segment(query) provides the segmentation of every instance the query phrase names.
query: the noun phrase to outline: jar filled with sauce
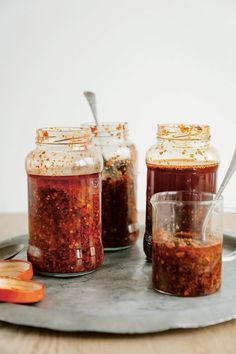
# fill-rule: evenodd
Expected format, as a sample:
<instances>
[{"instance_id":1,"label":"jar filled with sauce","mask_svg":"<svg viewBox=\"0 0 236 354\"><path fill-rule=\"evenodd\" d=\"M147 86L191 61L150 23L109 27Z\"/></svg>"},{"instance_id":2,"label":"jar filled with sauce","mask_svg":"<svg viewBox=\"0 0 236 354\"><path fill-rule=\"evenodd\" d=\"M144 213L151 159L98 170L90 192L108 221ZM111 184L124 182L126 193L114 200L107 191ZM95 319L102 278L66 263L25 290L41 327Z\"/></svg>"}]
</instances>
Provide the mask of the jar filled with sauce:
<instances>
[{"instance_id":1,"label":"jar filled with sauce","mask_svg":"<svg viewBox=\"0 0 236 354\"><path fill-rule=\"evenodd\" d=\"M91 133L89 129L83 128L47 128L37 130L36 141L36 149L29 154L26 159L26 169L28 177L28 212L29 234L28 259L32 262L34 270L42 274L53 276L72 276L86 274L96 269L103 263L103 248L101 238L101 174L103 163L100 152L91 145Z\"/></svg>"},{"instance_id":2,"label":"jar filled with sauce","mask_svg":"<svg viewBox=\"0 0 236 354\"><path fill-rule=\"evenodd\" d=\"M168 125L158 125L157 130L157 143L149 149L146 155L147 173L146 208L146 221L144 239L144 252L150 260L152 256L152 209L150 201L152 195L159 192L172 191L178 191L182 190L215 193L216 189L217 172L219 164L219 157L216 149L210 145L210 127L205 125L166 124Z\"/></svg>"},{"instance_id":3,"label":"jar filled with sauce","mask_svg":"<svg viewBox=\"0 0 236 354\"><path fill-rule=\"evenodd\" d=\"M112 122L108 123L100 123L99 126L89 125L93 135L93 143L102 153L104 167L102 174L102 240L105 251L112 251L124 249L129 247L135 243L138 237L139 233L137 210L136 183L137 177L137 152L135 146L128 138L128 127L127 123L119 122Z\"/></svg>"}]
</instances>

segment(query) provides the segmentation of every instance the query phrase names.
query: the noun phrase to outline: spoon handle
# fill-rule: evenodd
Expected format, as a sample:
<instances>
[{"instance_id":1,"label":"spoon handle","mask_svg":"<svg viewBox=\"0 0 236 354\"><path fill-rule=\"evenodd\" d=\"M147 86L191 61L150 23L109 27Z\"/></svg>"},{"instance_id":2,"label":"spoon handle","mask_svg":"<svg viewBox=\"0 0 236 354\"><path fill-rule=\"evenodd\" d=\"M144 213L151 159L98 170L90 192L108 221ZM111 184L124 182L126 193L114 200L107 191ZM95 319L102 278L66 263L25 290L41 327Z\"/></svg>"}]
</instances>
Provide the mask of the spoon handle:
<instances>
[{"instance_id":1,"label":"spoon handle","mask_svg":"<svg viewBox=\"0 0 236 354\"><path fill-rule=\"evenodd\" d=\"M22 251L25 247L25 245L23 244L7 244L4 246L0 246L0 259L8 259L12 258Z\"/></svg>"},{"instance_id":2,"label":"spoon handle","mask_svg":"<svg viewBox=\"0 0 236 354\"><path fill-rule=\"evenodd\" d=\"M223 192L226 186L233 175L236 169L236 148L235 150L232 159L226 174L224 178L216 195L215 200L219 199L220 196Z\"/></svg>"},{"instance_id":3,"label":"spoon handle","mask_svg":"<svg viewBox=\"0 0 236 354\"><path fill-rule=\"evenodd\" d=\"M94 93L89 91L85 91L84 94L84 95L86 98L89 104L95 121L97 127L99 125L98 120L97 112L96 97Z\"/></svg>"},{"instance_id":4,"label":"spoon handle","mask_svg":"<svg viewBox=\"0 0 236 354\"><path fill-rule=\"evenodd\" d=\"M213 202L208 210L203 223L202 230L202 240L205 241L206 239L206 229L210 219L212 211L214 210L215 205L214 201L217 201L220 197L223 192L229 181L233 175L236 169L236 148L233 155L233 156L227 171L225 176L222 182Z\"/></svg>"},{"instance_id":5,"label":"spoon handle","mask_svg":"<svg viewBox=\"0 0 236 354\"><path fill-rule=\"evenodd\" d=\"M96 97L95 93L94 93L90 91L84 91L83 93L88 102L92 112L97 128L99 128L99 125L97 112ZM106 160L102 151L102 149L101 148L101 154L103 159L103 163L105 167L106 161ZM101 142L101 138L99 138L100 146L102 145Z\"/></svg>"}]
</instances>

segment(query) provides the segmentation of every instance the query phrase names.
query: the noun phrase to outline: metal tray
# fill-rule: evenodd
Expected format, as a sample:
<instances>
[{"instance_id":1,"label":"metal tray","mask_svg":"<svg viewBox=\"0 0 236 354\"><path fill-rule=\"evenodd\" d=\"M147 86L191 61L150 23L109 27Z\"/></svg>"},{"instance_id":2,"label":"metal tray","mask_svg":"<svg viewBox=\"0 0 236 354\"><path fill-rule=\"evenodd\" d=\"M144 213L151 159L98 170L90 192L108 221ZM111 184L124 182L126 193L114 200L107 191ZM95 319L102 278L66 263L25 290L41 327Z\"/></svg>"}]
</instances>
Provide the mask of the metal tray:
<instances>
[{"instance_id":1,"label":"metal tray","mask_svg":"<svg viewBox=\"0 0 236 354\"><path fill-rule=\"evenodd\" d=\"M138 244L129 249L122 251L105 254L105 261L103 266L96 272L80 277L64 279L39 276L33 277L46 285L46 296L42 302L34 305L20 305L4 303L0 303L0 320L10 323L35 327L52 329L62 331L87 331L111 333L151 333L176 328L194 328L212 325L236 318L236 278L235 273L236 261L226 262L223 266L223 282L221 290L215 294L208 296L193 298L180 298L160 294L151 289L151 263L146 261L142 248L142 240L139 240ZM224 253L233 252L236 248L236 235L224 236ZM13 242L17 241L27 243L27 235L10 239ZM15 258L26 259L26 254L25 250ZM0 244L9 243L9 240Z\"/></svg>"}]
</instances>

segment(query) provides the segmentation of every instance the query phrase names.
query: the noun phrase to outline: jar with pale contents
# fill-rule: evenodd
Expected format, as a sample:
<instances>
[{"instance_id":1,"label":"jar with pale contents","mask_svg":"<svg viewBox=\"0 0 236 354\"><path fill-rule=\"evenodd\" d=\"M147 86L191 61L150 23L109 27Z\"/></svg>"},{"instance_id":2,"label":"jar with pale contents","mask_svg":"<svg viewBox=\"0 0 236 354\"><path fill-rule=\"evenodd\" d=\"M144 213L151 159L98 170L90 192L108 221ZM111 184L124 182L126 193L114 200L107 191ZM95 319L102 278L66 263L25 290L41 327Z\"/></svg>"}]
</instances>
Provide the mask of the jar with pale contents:
<instances>
[{"instance_id":1,"label":"jar with pale contents","mask_svg":"<svg viewBox=\"0 0 236 354\"><path fill-rule=\"evenodd\" d=\"M103 159L104 165L102 173L102 240L105 251L112 251L124 249L129 247L135 243L139 234L139 229L137 215L137 199L136 195L137 173L137 152L135 146L128 138L128 127L127 123L119 122L110 122L108 123L100 123L98 127L93 124L89 125L93 135L93 144L101 151Z\"/></svg>"},{"instance_id":2,"label":"jar with pale contents","mask_svg":"<svg viewBox=\"0 0 236 354\"><path fill-rule=\"evenodd\" d=\"M82 275L97 269L103 262L103 248L101 238L101 174L103 163L100 152L91 145L91 133L89 129L83 128L47 128L37 130L36 143L36 149L29 154L26 159L26 169L28 177L28 212L29 234L28 258L32 263L35 271L52 276L69 276Z\"/></svg>"},{"instance_id":3,"label":"jar with pale contents","mask_svg":"<svg viewBox=\"0 0 236 354\"><path fill-rule=\"evenodd\" d=\"M146 221L144 239L144 252L150 260L152 256L152 210L150 200L153 194L166 191L180 191L182 190L215 193L216 189L217 172L219 164L219 157L216 149L210 145L210 127L205 125L166 124L168 125L158 125L157 130L157 143L150 148L146 154L147 176L146 203Z\"/></svg>"}]
</instances>

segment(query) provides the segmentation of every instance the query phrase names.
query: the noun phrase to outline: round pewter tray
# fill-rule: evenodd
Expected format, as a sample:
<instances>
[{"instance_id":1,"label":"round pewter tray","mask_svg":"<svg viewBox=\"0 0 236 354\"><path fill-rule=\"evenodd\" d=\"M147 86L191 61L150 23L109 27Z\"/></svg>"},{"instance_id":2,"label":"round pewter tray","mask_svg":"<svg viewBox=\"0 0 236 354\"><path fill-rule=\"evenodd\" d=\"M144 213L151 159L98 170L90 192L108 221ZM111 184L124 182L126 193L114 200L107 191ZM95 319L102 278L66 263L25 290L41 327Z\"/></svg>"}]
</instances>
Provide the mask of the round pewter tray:
<instances>
[{"instance_id":1,"label":"round pewter tray","mask_svg":"<svg viewBox=\"0 0 236 354\"><path fill-rule=\"evenodd\" d=\"M194 298L180 298L160 294L151 289L151 264L146 261L142 248L142 240L140 239L138 245L122 251L105 254L105 261L103 266L97 271L84 276L71 278L57 278L38 276L33 277L46 285L46 294L43 301L34 305L23 305L0 303L0 321L21 325L65 331L87 331L111 333L151 333L176 328L194 328L207 326L226 321L236 318L236 278L235 273L236 261L227 262L223 264L223 282L221 290L215 294L207 296ZM236 248L236 237L230 236L224 236L224 253L233 252ZM10 240L13 242L27 243L27 236L20 236ZM16 258L25 259L27 254L23 250ZM6 243L2 242L0 246Z\"/></svg>"}]
</instances>

